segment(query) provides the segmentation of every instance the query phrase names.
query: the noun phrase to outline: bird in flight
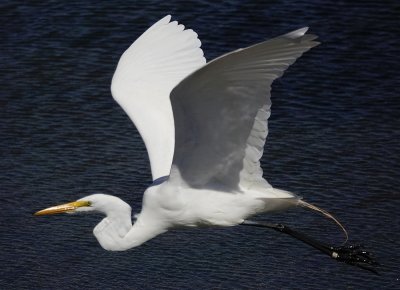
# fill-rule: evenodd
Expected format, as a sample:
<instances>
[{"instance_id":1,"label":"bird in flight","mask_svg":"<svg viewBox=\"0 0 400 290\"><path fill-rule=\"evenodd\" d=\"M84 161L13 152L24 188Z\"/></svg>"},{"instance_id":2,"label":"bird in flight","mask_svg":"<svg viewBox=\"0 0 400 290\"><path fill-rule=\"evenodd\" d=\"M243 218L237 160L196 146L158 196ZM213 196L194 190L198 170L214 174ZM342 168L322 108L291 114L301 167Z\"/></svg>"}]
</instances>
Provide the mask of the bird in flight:
<instances>
[{"instance_id":1,"label":"bird in flight","mask_svg":"<svg viewBox=\"0 0 400 290\"><path fill-rule=\"evenodd\" d=\"M256 222L248 220L252 215L284 210L291 207L300 206L315 210L331 218L341 226L335 218L325 211L304 201L294 193L272 187L264 178L260 162L268 132L268 121L271 105L271 84L277 78L304 53L320 43L315 41L317 36L306 33L308 28L302 28L269 40L225 54L209 62L204 58L200 40L195 32L174 21L168 15L157 22L144 32L122 55L112 80L111 90L114 98L134 123L146 146L151 166L153 182L144 192L141 211L132 224L130 206L118 197L102 194L92 194L76 201L35 212L36 216L67 212L102 212L106 217L92 230L102 248L111 251L123 251L136 247L153 238L174 228L191 227L247 225L270 227L301 239L283 226ZM332 257L344 253L337 249L329 252Z\"/></svg>"}]
</instances>

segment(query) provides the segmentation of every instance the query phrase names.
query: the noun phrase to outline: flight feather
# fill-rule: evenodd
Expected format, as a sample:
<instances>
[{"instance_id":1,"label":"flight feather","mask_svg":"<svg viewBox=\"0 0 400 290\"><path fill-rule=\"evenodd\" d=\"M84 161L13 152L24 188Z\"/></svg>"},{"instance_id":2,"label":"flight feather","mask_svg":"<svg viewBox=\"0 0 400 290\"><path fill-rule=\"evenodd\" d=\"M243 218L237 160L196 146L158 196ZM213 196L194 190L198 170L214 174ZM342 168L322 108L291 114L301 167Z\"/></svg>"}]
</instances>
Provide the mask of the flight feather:
<instances>
[{"instance_id":1,"label":"flight feather","mask_svg":"<svg viewBox=\"0 0 400 290\"><path fill-rule=\"evenodd\" d=\"M129 116L138 130L146 146L150 161L153 180L163 176L169 175L174 149L174 123L169 96L172 89L185 77L206 63L201 47L201 43L196 33L175 21L171 22L171 16L168 15L153 25L138 38L123 54L120 59L112 81L111 89L113 97Z\"/></svg>"}]
</instances>

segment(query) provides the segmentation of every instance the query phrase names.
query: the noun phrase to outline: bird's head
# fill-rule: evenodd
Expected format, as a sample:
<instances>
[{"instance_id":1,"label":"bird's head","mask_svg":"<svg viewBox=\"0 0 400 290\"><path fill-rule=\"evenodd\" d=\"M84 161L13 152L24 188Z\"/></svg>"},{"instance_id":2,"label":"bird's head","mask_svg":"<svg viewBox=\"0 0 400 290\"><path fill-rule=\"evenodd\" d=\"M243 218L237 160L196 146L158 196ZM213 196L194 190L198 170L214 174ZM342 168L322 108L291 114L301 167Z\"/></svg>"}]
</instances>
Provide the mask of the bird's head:
<instances>
[{"instance_id":1,"label":"bird's head","mask_svg":"<svg viewBox=\"0 0 400 290\"><path fill-rule=\"evenodd\" d=\"M94 211L103 213L107 215L112 215L117 213L126 212L128 211L130 214L131 208L127 203L123 201L119 198L114 196L103 194L92 194L75 201L51 207L38 211L33 215L37 216L48 215L62 213L66 213L87 212Z\"/></svg>"},{"instance_id":2,"label":"bird's head","mask_svg":"<svg viewBox=\"0 0 400 290\"><path fill-rule=\"evenodd\" d=\"M107 216L94 228L93 232L100 244L104 249L117 251L118 250L125 250L136 245L122 239L129 231L132 227L131 214L131 207L119 198L114 196L103 194L93 194L72 202L67 203L47 208L34 213L35 216L51 215L61 213L92 212L99 212L104 214ZM147 236L147 239L136 239L138 245L149 239ZM119 242L114 241L119 240Z\"/></svg>"}]
</instances>

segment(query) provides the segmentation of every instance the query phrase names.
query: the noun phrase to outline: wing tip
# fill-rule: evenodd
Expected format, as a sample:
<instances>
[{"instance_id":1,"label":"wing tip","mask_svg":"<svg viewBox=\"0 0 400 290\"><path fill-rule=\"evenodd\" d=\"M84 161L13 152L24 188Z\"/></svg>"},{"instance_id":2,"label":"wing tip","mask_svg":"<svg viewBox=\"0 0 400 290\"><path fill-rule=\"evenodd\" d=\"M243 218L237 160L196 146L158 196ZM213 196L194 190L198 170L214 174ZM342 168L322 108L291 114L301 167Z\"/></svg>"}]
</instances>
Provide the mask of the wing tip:
<instances>
[{"instance_id":1,"label":"wing tip","mask_svg":"<svg viewBox=\"0 0 400 290\"><path fill-rule=\"evenodd\" d=\"M165 16L159 21L159 22L163 24L168 24L171 20L172 16L169 14Z\"/></svg>"},{"instance_id":2,"label":"wing tip","mask_svg":"<svg viewBox=\"0 0 400 290\"><path fill-rule=\"evenodd\" d=\"M309 27L304 27L290 32L281 36L285 38L294 41L299 41L302 43L306 43L310 44L311 47L314 47L320 44L320 42L314 40L318 38L318 36L314 34L306 34L306 33L309 29Z\"/></svg>"},{"instance_id":3,"label":"wing tip","mask_svg":"<svg viewBox=\"0 0 400 290\"><path fill-rule=\"evenodd\" d=\"M298 29L290 32L282 36L292 39L296 39L305 35L306 32L308 31L309 27L304 27L299 29Z\"/></svg>"}]
</instances>

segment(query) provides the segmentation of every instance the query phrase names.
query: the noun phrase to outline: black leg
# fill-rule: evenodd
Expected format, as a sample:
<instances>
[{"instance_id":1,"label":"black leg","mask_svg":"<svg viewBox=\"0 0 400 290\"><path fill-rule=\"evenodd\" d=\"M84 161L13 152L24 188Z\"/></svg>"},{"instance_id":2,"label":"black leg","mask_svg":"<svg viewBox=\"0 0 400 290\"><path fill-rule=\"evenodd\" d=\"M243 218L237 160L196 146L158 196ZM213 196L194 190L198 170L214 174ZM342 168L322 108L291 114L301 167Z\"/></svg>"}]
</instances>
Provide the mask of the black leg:
<instances>
[{"instance_id":1,"label":"black leg","mask_svg":"<svg viewBox=\"0 0 400 290\"><path fill-rule=\"evenodd\" d=\"M311 237L303 233L296 231L292 229L287 226L280 224L275 224L263 222L258 222L245 220L241 225L269 228L289 235L317 249L323 253L338 261L353 265L372 272L379 275L375 267L380 264L373 260L369 253L362 249L362 245L345 245L337 247L331 246L318 241Z\"/></svg>"}]
</instances>

